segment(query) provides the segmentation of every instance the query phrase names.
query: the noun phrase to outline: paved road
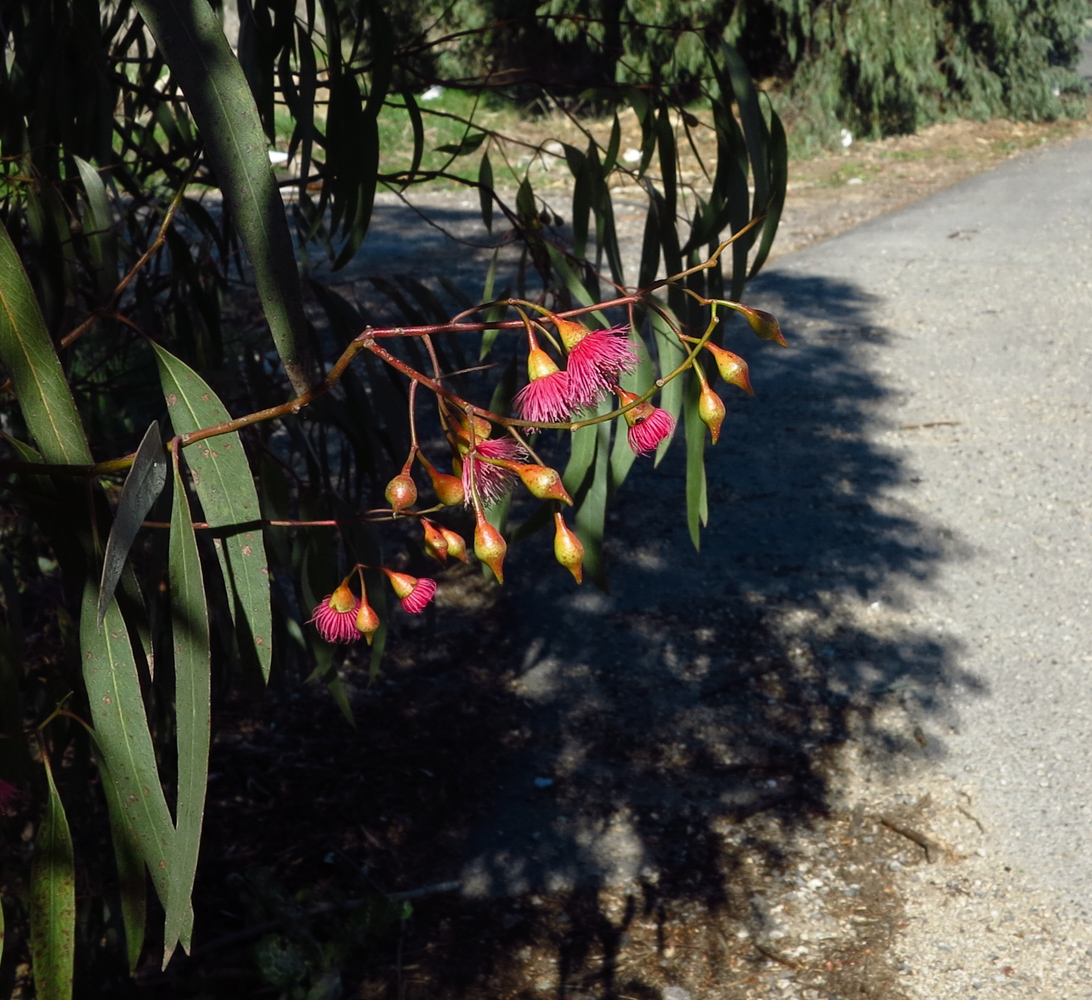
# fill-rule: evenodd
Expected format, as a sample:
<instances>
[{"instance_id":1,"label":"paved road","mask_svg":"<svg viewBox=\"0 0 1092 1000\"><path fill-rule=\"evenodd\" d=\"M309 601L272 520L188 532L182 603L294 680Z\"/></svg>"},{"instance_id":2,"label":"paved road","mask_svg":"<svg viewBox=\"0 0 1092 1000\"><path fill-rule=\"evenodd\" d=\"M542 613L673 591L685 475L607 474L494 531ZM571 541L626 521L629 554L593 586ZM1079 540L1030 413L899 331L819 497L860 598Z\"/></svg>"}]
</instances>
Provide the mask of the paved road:
<instances>
[{"instance_id":1,"label":"paved road","mask_svg":"<svg viewBox=\"0 0 1092 1000\"><path fill-rule=\"evenodd\" d=\"M770 753L773 738L744 738L762 730L809 747L807 730L836 737L853 729L851 704L868 727L868 704L898 691L929 741L928 764L950 773L973 795L994 856L1023 871L1062 905L1092 909L1092 840L1088 789L1092 783L1092 631L1089 578L1092 567L1092 143L1082 142L1021 158L934 197L778 262L749 289L748 300L777 311L793 348L787 352L736 334L751 363L759 398L734 399L720 446L709 456L711 519L700 556L692 553L681 520L682 466L670 460L627 484L612 531L613 587L610 597L548 581L520 599L527 645L517 691L542 709L542 752L525 773L564 774L590 791L557 808L577 813L609 798L636 816L652 802L670 803L684 778L618 753L627 730L724 764ZM819 672L801 673L801 704L822 706L813 716L755 718L768 699L721 702L717 679L758 657L819 664ZM585 863L621 878L653 859L639 820L615 847L588 834ZM494 882L529 869L511 833L548 830L557 810L543 805L508 822L502 841L516 868L493 868ZM745 807L746 789L731 786L730 767L717 779L724 808ZM548 867L567 850L546 837L537 851ZM474 870L488 882L490 844ZM532 575L533 545L522 572Z\"/></svg>"},{"instance_id":2,"label":"paved road","mask_svg":"<svg viewBox=\"0 0 1092 1000\"><path fill-rule=\"evenodd\" d=\"M1092 144L1083 142L1020 160L783 262L762 281L759 297L780 300L788 329L812 351L820 341L808 329L840 309L838 298L849 296L877 343L846 352L863 367L876 397L862 432L868 446L891 462L892 473L867 502L900 505L902 517L939 542L922 580L901 580L902 600L924 629L934 629L956 674L963 676L946 693L952 712L943 767L977 787L985 823L1000 850L1082 910L1092 909L1092 687L1092 586ZM801 284L816 291L802 309L794 305L794 288Z\"/></svg>"}]
</instances>

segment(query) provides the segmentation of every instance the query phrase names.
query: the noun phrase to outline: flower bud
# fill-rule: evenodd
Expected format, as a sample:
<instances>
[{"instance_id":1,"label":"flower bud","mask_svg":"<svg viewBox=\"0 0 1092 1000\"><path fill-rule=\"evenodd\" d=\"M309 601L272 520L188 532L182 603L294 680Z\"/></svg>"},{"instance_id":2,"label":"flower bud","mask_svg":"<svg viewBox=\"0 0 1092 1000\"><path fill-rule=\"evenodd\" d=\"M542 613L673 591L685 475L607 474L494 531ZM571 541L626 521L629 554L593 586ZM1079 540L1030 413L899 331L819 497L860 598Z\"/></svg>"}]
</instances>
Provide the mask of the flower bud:
<instances>
[{"instance_id":1,"label":"flower bud","mask_svg":"<svg viewBox=\"0 0 1092 1000\"><path fill-rule=\"evenodd\" d=\"M355 623L356 630L363 635L369 646L372 645L375 633L381 625L380 620L374 609L367 603L366 595L362 598L356 614Z\"/></svg>"},{"instance_id":2,"label":"flower bud","mask_svg":"<svg viewBox=\"0 0 1092 1000\"><path fill-rule=\"evenodd\" d=\"M749 376L749 367L745 360L732 352L707 342L705 346L713 355L722 378L726 383L734 385L742 389L750 395L754 395Z\"/></svg>"},{"instance_id":3,"label":"flower bud","mask_svg":"<svg viewBox=\"0 0 1092 1000\"><path fill-rule=\"evenodd\" d=\"M588 335L591 331L581 323L554 316L553 320L557 328L563 344L566 350L570 351Z\"/></svg>"},{"instance_id":4,"label":"flower bud","mask_svg":"<svg viewBox=\"0 0 1092 1000\"><path fill-rule=\"evenodd\" d=\"M431 556L438 560L441 564L445 564L448 554L448 542L441 530L431 521L426 518L419 518L424 532L424 541L425 551Z\"/></svg>"},{"instance_id":5,"label":"flower bud","mask_svg":"<svg viewBox=\"0 0 1092 1000\"><path fill-rule=\"evenodd\" d=\"M468 562L465 539L457 533L441 526L439 529L447 544L447 555L464 563Z\"/></svg>"},{"instance_id":6,"label":"flower bud","mask_svg":"<svg viewBox=\"0 0 1092 1000\"><path fill-rule=\"evenodd\" d=\"M572 506L572 500L562 484L560 475L555 469L533 464L512 465L527 488L536 498L558 500Z\"/></svg>"},{"instance_id":7,"label":"flower bud","mask_svg":"<svg viewBox=\"0 0 1092 1000\"><path fill-rule=\"evenodd\" d=\"M530 349L527 364L529 380L534 381L559 372L559 367L545 351L537 347Z\"/></svg>"},{"instance_id":8,"label":"flower bud","mask_svg":"<svg viewBox=\"0 0 1092 1000\"><path fill-rule=\"evenodd\" d=\"M430 478L434 492L441 503L446 506L463 506L465 495L460 477L442 473L435 469L419 452L418 457Z\"/></svg>"},{"instance_id":9,"label":"flower bud","mask_svg":"<svg viewBox=\"0 0 1092 1000\"><path fill-rule=\"evenodd\" d=\"M478 559L489 567L499 583L503 583L503 562L507 548L505 541L499 530L487 521L483 512L478 511L474 537L474 552Z\"/></svg>"},{"instance_id":10,"label":"flower bud","mask_svg":"<svg viewBox=\"0 0 1092 1000\"><path fill-rule=\"evenodd\" d=\"M710 430L711 434L712 444L716 444L719 438L722 423L726 414L726 410L723 402L717 393L707 384L703 384L698 404L698 413L700 418Z\"/></svg>"},{"instance_id":11,"label":"flower bud","mask_svg":"<svg viewBox=\"0 0 1092 1000\"><path fill-rule=\"evenodd\" d=\"M578 584L582 584L582 564L584 553L584 547L576 534L569 529L560 512L555 512L555 527L554 552L558 563L570 571Z\"/></svg>"},{"instance_id":12,"label":"flower bud","mask_svg":"<svg viewBox=\"0 0 1092 1000\"><path fill-rule=\"evenodd\" d=\"M393 511L397 513L412 505L416 502L418 493L416 485L411 475L406 471L393 478L387 485L385 492L385 496Z\"/></svg>"},{"instance_id":13,"label":"flower bud","mask_svg":"<svg viewBox=\"0 0 1092 1000\"><path fill-rule=\"evenodd\" d=\"M435 595L437 588L436 582L429 578L417 578L410 575L383 568L382 570L387 576L404 609L410 613L420 613Z\"/></svg>"},{"instance_id":14,"label":"flower bud","mask_svg":"<svg viewBox=\"0 0 1092 1000\"><path fill-rule=\"evenodd\" d=\"M787 347L787 343L782 333L778 320L770 313L741 305L736 303L733 307L745 317L754 332L759 338L776 342L781 346Z\"/></svg>"}]
</instances>

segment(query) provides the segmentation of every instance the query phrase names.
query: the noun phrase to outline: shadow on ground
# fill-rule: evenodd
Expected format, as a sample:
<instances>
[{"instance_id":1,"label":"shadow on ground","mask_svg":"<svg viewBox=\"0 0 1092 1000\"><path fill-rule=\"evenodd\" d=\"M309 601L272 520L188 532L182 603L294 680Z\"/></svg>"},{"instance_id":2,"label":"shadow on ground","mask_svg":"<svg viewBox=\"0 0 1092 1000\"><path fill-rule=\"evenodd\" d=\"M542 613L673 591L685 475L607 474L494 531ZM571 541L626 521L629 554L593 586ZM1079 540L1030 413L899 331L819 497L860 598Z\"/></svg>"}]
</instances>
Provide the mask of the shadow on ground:
<instances>
[{"instance_id":1,"label":"shadow on ground","mask_svg":"<svg viewBox=\"0 0 1092 1000\"><path fill-rule=\"evenodd\" d=\"M841 751L851 741L897 768L924 754L942 755L950 690L979 688L932 623L913 618L908 591L928 584L940 560L963 558L959 540L901 507L891 490L908 477L896 454L877 443L886 391L873 372L891 332L869 324L870 303L856 288L782 271L756 282L749 299L779 311L792 348L785 352L732 331L737 349L751 359L757 399L732 396L721 442L708 457L711 520L698 555L685 535L681 455L642 469L626 484L608 524L612 593L575 588L549 556L547 539L536 536L510 558L509 585L499 593L469 570L444 587L435 614L403 624L382 678L369 688L359 672L355 730L317 693L285 684L261 705L222 713L199 897L197 955L145 980L148 988L188 995L197 981L209 996L275 995L275 957L309 989L337 981L339 990L302 996L659 998L667 985L706 997L765 996L770 976L787 976L815 996L898 996L885 955L898 911L894 900L842 794ZM840 878L854 870L861 924L833 902L813 919L841 928L786 958L767 888L799 876L801 850ZM384 910L380 893L404 894Z\"/></svg>"}]
</instances>

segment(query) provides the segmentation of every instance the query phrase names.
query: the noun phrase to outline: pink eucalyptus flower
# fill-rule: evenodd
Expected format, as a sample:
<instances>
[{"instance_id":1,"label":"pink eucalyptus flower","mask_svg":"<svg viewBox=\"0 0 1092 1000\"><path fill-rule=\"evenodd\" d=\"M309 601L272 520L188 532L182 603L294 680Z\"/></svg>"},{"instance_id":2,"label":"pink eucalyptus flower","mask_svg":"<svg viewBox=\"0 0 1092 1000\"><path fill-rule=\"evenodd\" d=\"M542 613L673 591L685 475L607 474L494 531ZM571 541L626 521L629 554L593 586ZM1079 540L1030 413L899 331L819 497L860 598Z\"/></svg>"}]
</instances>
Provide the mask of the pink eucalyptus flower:
<instances>
[{"instance_id":1,"label":"pink eucalyptus flower","mask_svg":"<svg viewBox=\"0 0 1092 1000\"><path fill-rule=\"evenodd\" d=\"M396 594L399 598L402 606L406 612L416 614L422 612L436 594L437 586L435 580L428 578L416 578L408 574L400 573L384 569Z\"/></svg>"},{"instance_id":2,"label":"pink eucalyptus flower","mask_svg":"<svg viewBox=\"0 0 1092 1000\"><path fill-rule=\"evenodd\" d=\"M478 495L483 505L492 506L509 493L518 477L515 473L503 468L477 460L476 454L491 458L522 462L527 456L525 449L512 438L498 438L479 441L473 451L467 453L463 458L462 479L466 505L471 506L473 494L471 487L471 469L476 482Z\"/></svg>"},{"instance_id":3,"label":"pink eucalyptus flower","mask_svg":"<svg viewBox=\"0 0 1092 1000\"><path fill-rule=\"evenodd\" d=\"M17 790L16 786L0 778L0 815L4 812L17 794Z\"/></svg>"},{"instance_id":4,"label":"pink eucalyptus flower","mask_svg":"<svg viewBox=\"0 0 1092 1000\"><path fill-rule=\"evenodd\" d=\"M653 408L647 416L638 417L628 430L628 441L632 450L639 456L655 450L661 442L670 437L675 428L675 419L666 411L659 408Z\"/></svg>"},{"instance_id":5,"label":"pink eucalyptus flower","mask_svg":"<svg viewBox=\"0 0 1092 1000\"><path fill-rule=\"evenodd\" d=\"M570 388L568 372L559 370L530 382L516 395L514 402L516 411L521 419L545 422L558 422L566 420L574 407L570 397Z\"/></svg>"},{"instance_id":6,"label":"pink eucalyptus flower","mask_svg":"<svg viewBox=\"0 0 1092 1000\"><path fill-rule=\"evenodd\" d=\"M312 619L322 638L328 642L351 643L364 636L356 627L357 612L360 602L344 582L332 594L327 596L314 611Z\"/></svg>"},{"instance_id":7,"label":"pink eucalyptus flower","mask_svg":"<svg viewBox=\"0 0 1092 1000\"><path fill-rule=\"evenodd\" d=\"M638 359L626 336L627 327L617 327L588 333L571 348L567 364L570 402L574 408L584 408L594 406L614 388L621 374L635 370L638 364Z\"/></svg>"}]
</instances>

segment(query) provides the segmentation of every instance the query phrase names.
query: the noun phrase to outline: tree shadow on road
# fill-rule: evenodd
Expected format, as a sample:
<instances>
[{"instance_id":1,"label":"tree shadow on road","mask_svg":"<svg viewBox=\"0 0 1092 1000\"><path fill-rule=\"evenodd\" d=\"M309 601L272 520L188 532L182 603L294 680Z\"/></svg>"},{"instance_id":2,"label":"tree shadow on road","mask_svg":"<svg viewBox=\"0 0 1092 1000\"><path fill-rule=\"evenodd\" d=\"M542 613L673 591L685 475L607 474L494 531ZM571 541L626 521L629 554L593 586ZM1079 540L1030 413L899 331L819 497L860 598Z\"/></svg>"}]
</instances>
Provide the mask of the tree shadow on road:
<instances>
[{"instance_id":1,"label":"tree shadow on road","mask_svg":"<svg viewBox=\"0 0 1092 1000\"><path fill-rule=\"evenodd\" d=\"M350 733L328 705L275 693L248 739L256 764L230 771L223 746L204 878L209 887L251 862L271 867L285 883L344 897L424 888L391 944L351 950L341 976L365 997L657 997L672 982L702 996L760 996L771 970L846 996L896 995L885 959L895 904L861 844L861 817L847 796L843 749L850 743L891 774L924 755L941 756L953 689L982 692L983 683L958 667L959 649L931 623L913 617L912 590L928 584L942 561L965 557L959 541L898 498L909 477L896 450L881 442L887 392L875 370L891 331L871 325L871 302L855 287L782 271L762 278L747 299L780 313L792 349L783 352L731 330L726 343L750 359L758 398L731 397L720 444L707 455L711 520L696 554L686 534L681 441L659 469L643 468L626 483L608 524L611 594L573 586L537 536L512 553L506 588L497 592L469 572L443 590L435 618L404 622L381 680L356 695L357 728ZM866 895L873 886L872 931L844 922L847 934L795 961L784 958L766 896L771 882L795 877L800 840L808 838L835 876L851 862Z\"/></svg>"}]
</instances>

